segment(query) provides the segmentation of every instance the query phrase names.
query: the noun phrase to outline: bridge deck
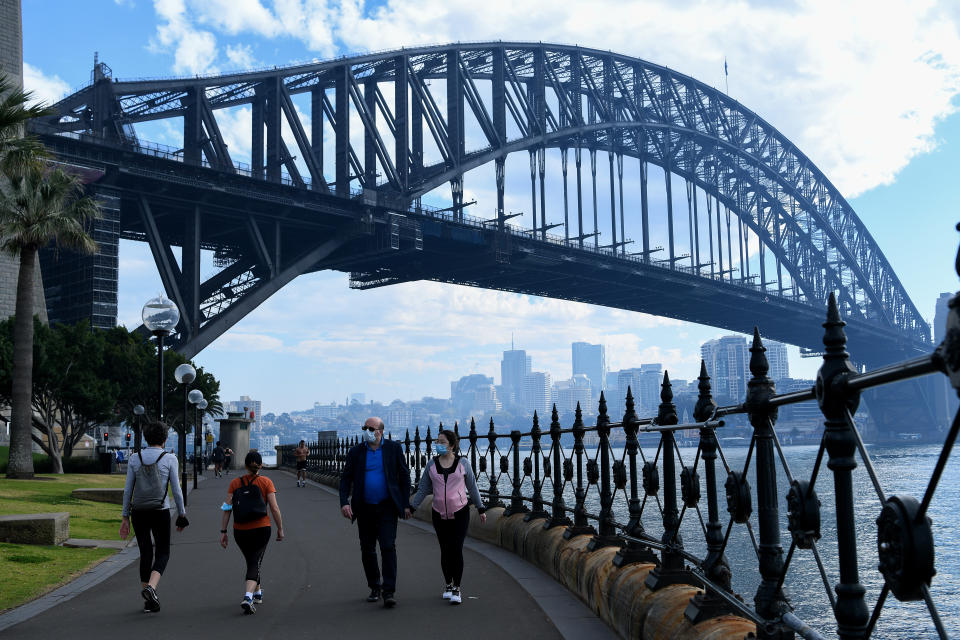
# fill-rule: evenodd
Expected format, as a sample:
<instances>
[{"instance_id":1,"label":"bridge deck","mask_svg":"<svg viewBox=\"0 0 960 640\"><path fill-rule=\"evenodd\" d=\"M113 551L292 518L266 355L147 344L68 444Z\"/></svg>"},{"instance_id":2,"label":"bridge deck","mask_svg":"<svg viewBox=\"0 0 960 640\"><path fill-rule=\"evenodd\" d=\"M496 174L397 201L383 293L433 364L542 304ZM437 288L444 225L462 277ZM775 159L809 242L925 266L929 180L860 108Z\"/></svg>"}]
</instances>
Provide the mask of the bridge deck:
<instances>
[{"instance_id":1,"label":"bridge deck","mask_svg":"<svg viewBox=\"0 0 960 640\"><path fill-rule=\"evenodd\" d=\"M526 575L514 577L480 553L465 549L464 604L454 608L440 598L439 550L432 529L401 522L397 542L399 558L398 606L391 611L365 601L368 592L361 567L356 529L340 516L337 497L320 487L296 488L293 475L279 471L266 472L276 484L287 536L283 542L271 541L263 565L265 602L253 617L241 614L243 561L232 537L227 551L217 545L220 513L216 506L223 500L229 478L206 480L190 496L190 527L181 534L174 533L171 560L158 590L163 610L155 614L142 614L137 561L82 594L2 632L4 640L33 639L48 635L51 629L70 629L70 638L169 638L172 634L197 638L261 638L281 636L285 638L370 638L388 635L392 638L432 638L455 632L458 639L499 637L524 638L615 638L598 619L567 619L569 610L555 624L531 595L554 585L539 584Z\"/></svg>"}]
</instances>

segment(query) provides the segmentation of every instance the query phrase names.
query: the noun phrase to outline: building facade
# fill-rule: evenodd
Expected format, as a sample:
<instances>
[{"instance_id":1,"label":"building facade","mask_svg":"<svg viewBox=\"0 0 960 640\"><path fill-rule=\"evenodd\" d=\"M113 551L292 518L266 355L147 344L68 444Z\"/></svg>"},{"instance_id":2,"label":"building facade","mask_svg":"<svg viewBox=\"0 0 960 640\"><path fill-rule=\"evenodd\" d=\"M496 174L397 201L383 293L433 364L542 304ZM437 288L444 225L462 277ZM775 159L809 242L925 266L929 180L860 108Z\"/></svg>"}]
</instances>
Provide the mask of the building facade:
<instances>
[{"instance_id":1,"label":"building facade","mask_svg":"<svg viewBox=\"0 0 960 640\"><path fill-rule=\"evenodd\" d=\"M525 350L512 349L504 352L501 364L501 381L505 394L501 400L506 406L515 405L522 402L522 396L525 378L531 372L532 364L532 358L526 354Z\"/></svg>"},{"instance_id":2,"label":"building facade","mask_svg":"<svg viewBox=\"0 0 960 640\"><path fill-rule=\"evenodd\" d=\"M708 374L711 378L712 391L714 396L726 400L738 399L742 401L745 396L747 383L749 379L749 352L746 338L742 336L730 335L706 342L701 347L701 356L705 363Z\"/></svg>"},{"instance_id":3,"label":"building facade","mask_svg":"<svg viewBox=\"0 0 960 640\"><path fill-rule=\"evenodd\" d=\"M572 354L572 372L574 376L583 375L589 379L593 395L597 397L605 387L607 370L604 345L581 342L576 342L571 344Z\"/></svg>"},{"instance_id":4,"label":"building facade","mask_svg":"<svg viewBox=\"0 0 960 640\"><path fill-rule=\"evenodd\" d=\"M546 372L531 372L524 376L521 397L521 402L525 411L531 412L536 411L540 417L549 416L552 409L552 382L551 375Z\"/></svg>"}]
</instances>

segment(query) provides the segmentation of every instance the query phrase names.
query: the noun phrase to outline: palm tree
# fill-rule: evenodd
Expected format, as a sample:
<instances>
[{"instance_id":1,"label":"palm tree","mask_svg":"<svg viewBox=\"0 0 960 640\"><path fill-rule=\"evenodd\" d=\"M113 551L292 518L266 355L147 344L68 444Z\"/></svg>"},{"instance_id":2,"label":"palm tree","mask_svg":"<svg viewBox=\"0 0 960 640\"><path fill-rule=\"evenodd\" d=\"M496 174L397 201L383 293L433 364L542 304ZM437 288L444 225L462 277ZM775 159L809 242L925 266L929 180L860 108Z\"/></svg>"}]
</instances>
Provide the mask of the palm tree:
<instances>
[{"instance_id":1,"label":"palm tree","mask_svg":"<svg viewBox=\"0 0 960 640\"><path fill-rule=\"evenodd\" d=\"M98 247L87 231L88 222L101 216L95 200L85 195L82 182L75 176L37 162L2 167L7 184L0 191L0 248L20 257L14 324L13 380L10 451L7 478L30 478L34 475L31 451L32 411L33 325L33 285L36 274L36 257L39 250L52 242L57 246L93 254Z\"/></svg>"}]
</instances>

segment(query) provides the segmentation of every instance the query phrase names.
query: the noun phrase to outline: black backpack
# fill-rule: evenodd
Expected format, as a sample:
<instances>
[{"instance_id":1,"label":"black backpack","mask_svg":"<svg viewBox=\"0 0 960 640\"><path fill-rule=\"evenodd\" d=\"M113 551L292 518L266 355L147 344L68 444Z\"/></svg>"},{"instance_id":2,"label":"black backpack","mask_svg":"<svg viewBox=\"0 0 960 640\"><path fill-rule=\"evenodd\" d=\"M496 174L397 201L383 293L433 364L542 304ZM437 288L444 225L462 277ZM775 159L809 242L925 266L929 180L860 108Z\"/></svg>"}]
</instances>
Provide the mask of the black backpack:
<instances>
[{"instance_id":1,"label":"black backpack","mask_svg":"<svg viewBox=\"0 0 960 640\"><path fill-rule=\"evenodd\" d=\"M267 506L260 488L252 480L245 482L242 476L241 486L234 491L232 499L232 509L234 517L236 523L247 523L267 516Z\"/></svg>"}]
</instances>

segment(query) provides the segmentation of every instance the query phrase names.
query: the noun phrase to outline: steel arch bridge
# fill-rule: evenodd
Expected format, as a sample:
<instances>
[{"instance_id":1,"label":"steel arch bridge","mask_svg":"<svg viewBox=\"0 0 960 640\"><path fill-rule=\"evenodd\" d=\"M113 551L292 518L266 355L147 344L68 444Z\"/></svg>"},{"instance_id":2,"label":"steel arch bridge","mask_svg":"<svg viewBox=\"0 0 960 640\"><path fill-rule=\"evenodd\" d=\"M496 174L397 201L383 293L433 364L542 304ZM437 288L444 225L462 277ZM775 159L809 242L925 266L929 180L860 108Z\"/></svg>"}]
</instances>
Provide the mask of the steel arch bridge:
<instances>
[{"instance_id":1,"label":"steel arch bridge","mask_svg":"<svg viewBox=\"0 0 960 640\"><path fill-rule=\"evenodd\" d=\"M586 48L538 43L491 42L411 48L293 66L206 77L116 81L105 64L95 66L92 83L56 104L57 113L32 127L62 159L97 168L100 184L122 198L121 237L149 241L168 293L187 310L179 328L181 350L191 357L296 275L325 268L351 271L351 287L366 288L410 280L429 279L578 300L653 313L746 332L759 320L767 335L814 350L820 346L817 327L830 292L836 292L853 341L861 340L886 360L930 348L930 330L864 224L825 175L778 130L735 100L687 75L638 59ZM531 187L529 227L514 227L506 208L506 159L516 153L528 155ZM465 215L464 174L490 163L494 168L497 208L488 221ZM250 164L236 163L221 129L222 114L239 107L250 109ZM134 125L164 119L183 129L182 149L166 149L139 141ZM609 166L609 222L600 223L597 202L597 155L606 153ZM548 156L560 155L563 202L547 202ZM201 283L199 249L217 250L224 271ZM438 211L421 206L421 197L449 184L452 205ZM641 197L625 206L624 173L636 166ZM664 207L655 207L648 193L651 175L663 176ZM628 229L639 234L638 251L628 251ZM184 247L179 265L170 249ZM655 246L659 232L667 247Z\"/></svg>"}]
</instances>

